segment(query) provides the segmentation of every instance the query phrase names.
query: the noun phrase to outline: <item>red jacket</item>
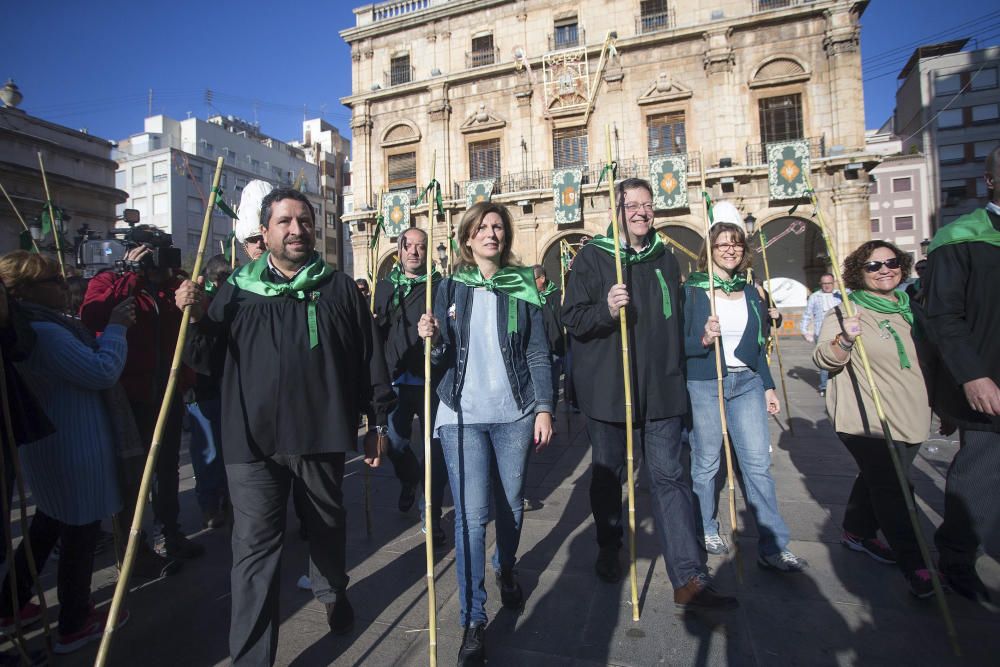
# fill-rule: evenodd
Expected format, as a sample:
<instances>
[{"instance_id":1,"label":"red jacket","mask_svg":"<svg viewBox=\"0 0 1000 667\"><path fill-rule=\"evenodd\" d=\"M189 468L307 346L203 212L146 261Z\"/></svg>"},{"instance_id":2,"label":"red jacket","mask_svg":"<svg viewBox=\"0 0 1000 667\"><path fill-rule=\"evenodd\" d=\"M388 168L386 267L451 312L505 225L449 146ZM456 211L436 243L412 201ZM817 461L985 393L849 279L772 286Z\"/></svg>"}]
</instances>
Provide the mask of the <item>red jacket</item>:
<instances>
[{"instance_id":1,"label":"red jacket","mask_svg":"<svg viewBox=\"0 0 1000 667\"><path fill-rule=\"evenodd\" d=\"M81 320L88 329L99 334L107 326L112 308L129 296L135 296L136 323L127 330L128 349L126 363L120 381L132 401L155 405L160 403L167 381L180 327L182 312L174 303L174 294L181 281L178 277L156 289L141 276L129 271L120 274L110 270L99 273L90 280L80 311ZM178 394L184 390L186 372L182 373Z\"/></svg>"}]
</instances>

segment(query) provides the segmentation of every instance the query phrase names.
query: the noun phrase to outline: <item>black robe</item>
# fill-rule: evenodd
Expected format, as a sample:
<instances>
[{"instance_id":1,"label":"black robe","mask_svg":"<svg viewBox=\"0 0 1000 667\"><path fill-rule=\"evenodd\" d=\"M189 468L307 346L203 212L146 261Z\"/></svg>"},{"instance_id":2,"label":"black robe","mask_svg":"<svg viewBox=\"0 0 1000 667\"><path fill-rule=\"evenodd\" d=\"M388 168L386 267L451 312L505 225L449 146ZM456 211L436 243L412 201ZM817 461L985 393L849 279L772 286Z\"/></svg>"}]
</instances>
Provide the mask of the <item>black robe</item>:
<instances>
[{"instance_id":1,"label":"black robe","mask_svg":"<svg viewBox=\"0 0 1000 667\"><path fill-rule=\"evenodd\" d=\"M388 279L382 279L375 285L375 303L376 325L380 333L387 366L391 378L395 379L406 372L416 377L424 378L424 349L423 340L417 335L417 325L422 314L426 312L425 303L426 283L415 284L408 295L396 306L391 305L395 287ZM441 279L437 278L432 285L432 303ZM434 381L438 379L442 372L438 367L432 373Z\"/></svg>"},{"instance_id":2,"label":"black robe","mask_svg":"<svg viewBox=\"0 0 1000 667\"><path fill-rule=\"evenodd\" d=\"M184 361L198 372L210 374L220 355L224 358L221 380L223 451L227 464L256 461L275 454L296 455L353 451L356 445L359 413L371 411L377 424L384 425L395 399L384 362L381 343L368 308L353 280L338 270L314 287L320 293L316 303L319 346L310 350L306 303L289 297L265 297L238 288L227 282L218 290L205 316L189 329Z\"/></svg>"}]
</instances>

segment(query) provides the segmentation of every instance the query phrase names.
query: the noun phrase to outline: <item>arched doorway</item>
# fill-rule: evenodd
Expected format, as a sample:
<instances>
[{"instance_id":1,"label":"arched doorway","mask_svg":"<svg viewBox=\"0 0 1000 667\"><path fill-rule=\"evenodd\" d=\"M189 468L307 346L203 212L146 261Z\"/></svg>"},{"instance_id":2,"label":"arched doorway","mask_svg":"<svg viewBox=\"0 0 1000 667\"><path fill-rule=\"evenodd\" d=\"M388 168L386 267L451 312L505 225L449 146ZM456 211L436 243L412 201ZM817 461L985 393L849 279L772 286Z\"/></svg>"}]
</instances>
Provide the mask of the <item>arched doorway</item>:
<instances>
[{"instance_id":1,"label":"arched doorway","mask_svg":"<svg viewBox=\"0 0 1000 667\"><path fill-rule=\"evenodd\" d=\"M395 250L388 255L379 263L377 273L375 278L376 282L386 277L398 260L398 253Z\"/></svg>"},{"instance_id":2,"label":"arched doorway","mask_svg":"<svg viewBox=\"0 0 1000 667\"><path fill-rule=\"evenodd\" d=\"M774 284L771 292L778 306L796 308L804 307L809 294L818 287L820 276L828 270L828 259L825 244L819 227L810 220L796 216L784 216L764 223L763 230L768 242L767 257L771 277ZM760 248L759 236L755 231L754 238L750 244L753 249L753 270L761 279L766 275Z\"/></svg>"},{"instance_id":3,"label":"arched doorway","mask_svg":"<svg viewBox=\"0 0 1000 667\"><path fill-rule=\"evenodd\" d=\"M658 230L668 249L676 258L679 266L682 280L686 280L690 273L697 270L698 256L702 249L703 243L703 236L686 226L678 225L665 225Z\"/></svg>"},{"instance_id":4,"label":"arched doorway","mask_svg":"<svg viewBox=\"0 0 1000 667\"><path fill-rule=\"evenodd\" d=\"M589 240L592 235L583 233L571 233L560 237L551 243L542 255L541 265L545 268L547 278L557 285L561 287L560 280L561 267L560 260L560 241L564 241L570 244L575 250L579 250L581 243L584 239Z\"/></svg>"}]
</instances>

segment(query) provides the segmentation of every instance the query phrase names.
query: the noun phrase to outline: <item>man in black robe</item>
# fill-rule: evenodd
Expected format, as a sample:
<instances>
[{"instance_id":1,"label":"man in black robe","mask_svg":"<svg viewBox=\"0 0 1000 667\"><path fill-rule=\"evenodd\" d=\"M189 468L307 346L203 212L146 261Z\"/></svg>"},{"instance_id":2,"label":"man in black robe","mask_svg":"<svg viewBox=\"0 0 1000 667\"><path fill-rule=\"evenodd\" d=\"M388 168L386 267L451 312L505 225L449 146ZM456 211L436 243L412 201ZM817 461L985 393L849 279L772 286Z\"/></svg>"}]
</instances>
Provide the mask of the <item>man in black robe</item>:
<instances>
[{"instance_id":1,"label":"man in black robe","mask_svg":"<svg viewBox=\"0 0 1000 667\"><path fill-rule=\"evenodd\" d=\"M282 187L269 193L261 203L261 222L269 252L237 271L217 291L206 313L203 309L201 288L188 280L177 291L177 306L192 306L186 357L192 367L204 373L221 355L222 443L234 515L230 651L234 665L273 665L277 649L279 568L288 498L294 479L301 483L305 498L312 585L315 597L325 605L331 633L344 634L353 628L354 612L347 598L345 514L342 487L346 452L355 448L358 413L368 410L374 414L375 429L367 435L384 448L387 415L394 402L379 341L368 309L351 277L329 267L315 251L315 215L309 200L297 190Z\"/></svg>"}]
</instances>

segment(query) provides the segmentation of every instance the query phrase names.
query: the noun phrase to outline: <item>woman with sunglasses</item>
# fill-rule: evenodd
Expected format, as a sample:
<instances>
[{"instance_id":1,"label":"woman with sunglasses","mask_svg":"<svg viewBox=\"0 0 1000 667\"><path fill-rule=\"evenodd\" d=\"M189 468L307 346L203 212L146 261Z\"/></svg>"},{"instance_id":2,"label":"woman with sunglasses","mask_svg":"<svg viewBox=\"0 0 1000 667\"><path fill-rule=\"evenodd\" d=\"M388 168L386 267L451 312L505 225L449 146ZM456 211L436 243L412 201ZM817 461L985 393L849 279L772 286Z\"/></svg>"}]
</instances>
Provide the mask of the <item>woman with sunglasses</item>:
<instances>
[{"instance_id":1,"label":"woman with sunglasses","mask_svg":"<svg viewBox=\"0 0 1000 667\"><path fill-rule=\"evenodd\" d=\"M758 526L758 566L784 573L801 572L809 564L788 549L790 532L778 509L774 480L770 472L770 436L767 416L779 413L780 406L766 360L767 309L754 286L746 281L746 272L751 264L742 218L732 203L720 202L714 206L714 220L709 236L712 258L717 316L711 316L707 264L703 249L698 271L690 275L684 291L685 350L687 358L687 385L691 404L692 428L690 433L692 481L703 529L705 550L712 554L728 554L729 547L720 535L716 516L718 500L715 481L719 468L723 436L718 404L718 382L713 341L719 339L723 356L723 394L728 430L745 484L746 498Z\"/></svg>"},{"instance_id":2,"label":"woman with sunglasses","mask_svg":"<svg viewBox=\"0 0 1000 667\"><path fill-rule=\"evenodd\" d=\"M858 335L862 336L899 458L907 474L917 451L929 432L931 413L912 335L913 317L907 294L897 287L908 277L913 259L887 241L874 240L862 244L844 260L843 280L856 311L855 317L846 318L842 305L830 310L824 320L813 356L817 367L831 372L825 404L836 432L858 464L859 472L851 491L843 521L842 544L881 563L899 565L913 595L923 598L933 595L930 575L921 557L896 472L886 446L869 385L855 346ZM878 538L880 529L889 545Z\"/></svg>"}]
</instances>

